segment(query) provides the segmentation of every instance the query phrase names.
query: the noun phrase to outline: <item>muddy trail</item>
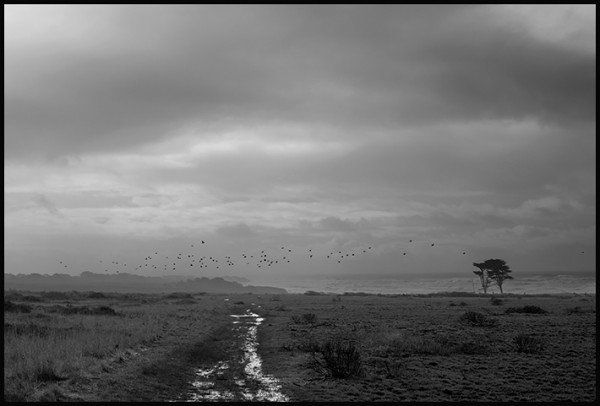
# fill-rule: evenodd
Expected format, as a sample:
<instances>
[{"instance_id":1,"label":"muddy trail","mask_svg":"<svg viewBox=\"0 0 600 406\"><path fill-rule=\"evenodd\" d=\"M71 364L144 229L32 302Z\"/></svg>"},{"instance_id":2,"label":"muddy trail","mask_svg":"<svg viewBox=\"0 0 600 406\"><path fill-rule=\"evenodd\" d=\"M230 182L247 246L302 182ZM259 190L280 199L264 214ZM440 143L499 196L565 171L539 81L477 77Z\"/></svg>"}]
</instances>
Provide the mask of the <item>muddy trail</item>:
<instances>
[{"instance_id":1,"label":"muddy trail","mask_svg":"<svg viewBox=\"0 0 600 406\"><path fill-rule=\"evenodd\" d=\"M175 401L201 402L206 401L289 401L288 397L281 392L281 387L276 378L262 372L262 361L258 353L257 331L264 318L248 309L243 314L231 314L231 326L235 338L227 352L229 358L221 360L208 366L204 365L197 367L194 380L190 382L188 388Z\"/></svg>"}]
</instances>

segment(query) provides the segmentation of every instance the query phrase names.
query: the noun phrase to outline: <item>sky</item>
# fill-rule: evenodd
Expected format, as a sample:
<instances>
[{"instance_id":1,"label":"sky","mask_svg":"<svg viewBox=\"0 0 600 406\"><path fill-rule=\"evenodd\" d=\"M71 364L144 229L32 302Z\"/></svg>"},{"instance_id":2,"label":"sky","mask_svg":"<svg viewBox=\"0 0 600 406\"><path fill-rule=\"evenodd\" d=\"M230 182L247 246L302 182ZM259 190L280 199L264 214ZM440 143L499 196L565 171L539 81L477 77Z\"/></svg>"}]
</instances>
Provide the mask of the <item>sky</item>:
<instances>
[{"instance_id":1,"label":"sky","mask_svg":"<svg viewBox=\"0 0 600 406\"><path fill-rule=\"evenodd\" d=\"M569 272L595 269L596 223L596 81L595 5L15 5L4 5L4 273L79 274L84 271L108 273L126 272L144 275L249 276L296 276L300 275L472 273L473 263L492 258L504 259L517 277L520 272ZM172 267L166 257L180 255L198 260Z\"/></svg>"}]
</instances>

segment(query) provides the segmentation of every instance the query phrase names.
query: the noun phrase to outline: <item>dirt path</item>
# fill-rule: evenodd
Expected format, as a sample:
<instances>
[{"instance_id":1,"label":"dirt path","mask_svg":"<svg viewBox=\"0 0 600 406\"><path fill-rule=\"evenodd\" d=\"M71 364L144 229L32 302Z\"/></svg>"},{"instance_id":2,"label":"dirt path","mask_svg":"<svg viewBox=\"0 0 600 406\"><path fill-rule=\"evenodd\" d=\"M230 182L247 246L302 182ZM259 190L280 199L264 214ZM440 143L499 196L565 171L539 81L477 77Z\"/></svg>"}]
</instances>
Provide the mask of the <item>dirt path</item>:
<instances>
[{"instance_id":1,"label":"dirt path","mask_svg":"<svg viewBox=\"0 0 600 406\"><path fill-rule=\"evenodd\" d=\"M188 390L176 401L289 401L288 397L281 392L281 387L276 378L263 373L262 366L262 361L257 351L257 334L258 326L265 320L257 314L248 309L242 314L232 314L232 327L235 339L227 352L228 359L221 360L209 366L197 367L195 380L190 385Z\"/></svg>"}]
</instances>

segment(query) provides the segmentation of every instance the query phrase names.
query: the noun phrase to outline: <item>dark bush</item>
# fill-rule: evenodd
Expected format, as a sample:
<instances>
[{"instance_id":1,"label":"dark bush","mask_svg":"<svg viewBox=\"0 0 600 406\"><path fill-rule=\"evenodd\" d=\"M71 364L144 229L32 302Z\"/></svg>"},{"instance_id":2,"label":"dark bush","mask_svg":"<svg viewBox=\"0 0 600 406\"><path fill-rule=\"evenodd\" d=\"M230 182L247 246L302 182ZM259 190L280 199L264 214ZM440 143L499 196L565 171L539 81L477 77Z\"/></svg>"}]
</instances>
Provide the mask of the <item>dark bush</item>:
<instances>
[{"instance_id":1,"label":"dark bush","mask_svg":"<svg viewBox=\"0 0 600 406\"><path fill-rule=\"evenodd\" d=\"M173 303L180 305L186 305L197 304L197 301L193 299L182 299L175 302Z\"/></svg>"},{"instance_id":2,"label":"dark bush","mask_svg":"<svg viewBox=\"0 0 600 406\"><path fill-rule=\"evenodd\" d=\"M498 306L503 304L504 303L502 299L494 297L492 297L491 300L491 304L495 306Z\"/></svg>"},{"instance_id":3,"label":"dark bush","mask_svg":"<svg viewBox=\"0 0 600 406\"><path fill-rule=\"evenodd\" d=\"M320 346L319 351L324 360L324 366L332 377L341 378L348 378L354 376L360 375L362 371L362 363L360 351L353 341L343 341L339 339L327 340L324 345Z\"/></svg>"},{"instance_id":4,"label":"dark bush","mask_svg":"<svg viewBox=\"0 0 600 406\"><path fill-rule=\"evenodd\" d=\"M56 372L54 368L48 365L41 365L35 372L35 377L37 381L46 382L50 381L50 382L66 380L66 377L59 376Z\"/></svg>"},{"instance_id":5,"label":"dark bush","mask_svg":"<svg viewBox=\"0 0 600 406\"><path fill-rule=\"evenodd\" d=\"M12 312L29 313L32 311L32 307L28 305L24 304L17 304L10 301L5 300L4 303L4 311L7 312Z\"/></svg>"},{"instance_id":6,"label":"dark bush","mask_svg":"<svg viewBox=\"0 0 600 406\"><path fill-rule=\"evenodd\" d=\"M522 333L517 335L517 336L513 338L513 343L515 346L517 352L528 353L535 353L540 352L543 348L543 342L539 339L530 335L524 334Z\"/></svg>"},{"instance_id":7,"label":"dark bush","mask_svg":"<svg viewBox=\"0 0 600 406\"><path fill-rule=\"evenodd\" d=\"M298 315L292 315L291 317L293 322L297 324L315 324L317 320L317 318L316 314L312 313L304 313L306 314Z\"/></svg>"},{"instance_id":8,"label":"dark bush","mask_svg":"<svg viewBox=\"0 0 600 406\"><path fill-rule=\"evenodd\" d=\"M101 306L94 308L90 308L86 306L63 306L58 305L54 306L45 308L48 312L65 314L66 315L78 314L89 315L103 315L116 316L121 315L109 306Z\"/></svg>"},{"instance_id":9,"label":"dark bush","mask_svg":"<svg viewBox=\"0 0 600 406\"><path fill-rule=\"evenodd\" d=\"M87 296L88 298L97 299L102 299L107 297L107 296L100 292L89 292Z\"/></svg>"},{"instance_id":10,"label":"dark bush","mask_svg":"<svg viewBox=\"0 0 600 406\"><path fill-rule=\"evenodd\" d=\"M93 309L91 309L90 314L99 315L108 315L115 316L119 314L115 311L115 310L108 306L100 306Z\"/></svg>"},{"instance_id":11,"label":"dark bush","mask_svg":"<svg viewBox=\"0 0 600 406\"><path fill-rule=\"evenodd\" d=\"M526 305L528 306L518 307L512 307L505 310L505 314L516 313L539 314L544 314L549 312L537 306L533 305Z\"/></svg>"},{"instance_id":12,"label":"dark bush","mask_svg":"<svg viewBox=\"0 0 600 406\"><path fill-rule=\"evenodd\" d=\"M595 313L597 312L593 309L583 309L579 306L576 306L572 308L568 308L564 311L569 315L574 314Z\"/></svg>"},{"instance_id":13,"label":"dark bush","mask_svg":"<svg viewBox=\"0 0 600 406\"><path fill-rule=\"evenodd\" d=\"M470 311L463 314L460 318L461 321L470 324L474 326L483 327L489 327L497 325L497 320L491 318L483 314L474 311Z\"/></svg>"}]
</instances>

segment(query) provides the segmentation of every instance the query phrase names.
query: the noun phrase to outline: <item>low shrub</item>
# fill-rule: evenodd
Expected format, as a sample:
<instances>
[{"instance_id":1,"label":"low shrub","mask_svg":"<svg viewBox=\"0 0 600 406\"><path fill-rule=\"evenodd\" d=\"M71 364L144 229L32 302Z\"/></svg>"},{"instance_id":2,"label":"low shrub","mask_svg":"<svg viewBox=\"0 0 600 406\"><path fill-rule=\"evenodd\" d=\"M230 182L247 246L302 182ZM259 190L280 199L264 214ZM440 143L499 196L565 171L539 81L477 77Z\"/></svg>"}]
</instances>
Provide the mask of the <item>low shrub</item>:
<instances>
[{"instance_id":1,"label":"low shrub","mask_svg":"<svg viewBox=\"0 0 600 406\"><path fill-rule=\"evenodd\" d=\"M108 306L100 306L93 309L91 309L89 314L100 315L108 315L115 316L120 315L114 309Z\"/></svg>"},{"instance_id":2,"label":"low shrub","mask_svg":"<svg viewBox=\"0 0 600 406\"><path fill-rule=\"evenodd\" d=\"M24 304L20 304L14 303L9 300L5 300L4 303L4 311L7 312L12 312L29 313L32 311L32 307L28 305Z\"/></svg>"},{"instance_id":3,"label":"low shrub","mask_svg":"<svg viewBox=\"0 0 600 406\"><path fill-rule=\"evenodd\" d=\"M593 309L583 309L579 306L576 306L572 308L567 308L565 311L565 313L569 315L574 314L594 313L597 312Z\"/></svg>"},{"instance_id":4,"label":"low shrub","mask_svg":"<svg viewBox=\"0 0 600 406\"><path fill-rule=\"evenodd\" d=\"M515 346L517 352L526 353L535 353L540 352L543 348L543 341L533 336L521 333L513 338L513 343Z\"/></svg>"},{"instance_id":5,"label":"low shrub","mask_svg":"<svg viewBox=\"0 0 600 406\"><path fill-rule=\"evenodd\" d=\"M42 298L46 299L57 300L66 300L71 298L70 294L66 292L61 292L53 291L45 292L45 291L40 294Z\"/></svg>"},{"instance_id":6,"label":"low shrub","mask_svg":"<svg viewBox=\"0 0 600 406\"><path fill-rule=\"evenodd\" d=\"M498 306L503 304L504 303L502 299L494 297L492 297L491 300L491 304L495 306Z\"/></svg>"},{"instance_id":7,"label":"low shrub","mask_svg":"<svg viewBox=\"0 0 600 406\"><path fill-rule=\"evenodd\" d=\"M188 293L180 292L174 292L164 296L168 299L193 299L193 298L192 294Z\"/></svg>"},{"instance_id":8,"label":"low shrub","mask_svg":"<svg viewBox=\"0 0 600 406\"><path fill-rule=\"evenodd\" d=\"M548 313L547 311L537 306L533 305L526 305L528 306L518 307L511 307L505 310L505 314L516 313L537 314L543 314Z\"/></svg>"},{"instance_id":9,"label":"low shrub","mask_svg":"<svg viewBox=\"0 0 600 406\"><path fill-rule=\"evenodd\" d=\"M182 305L186 305L197 304L197 301L193 299L180 299L182 300L175 301L174 304Z\"/></svg>"},{"instance_id":10,"label":"low shrub","mask_svg":"<svg viewBox=\"0 0 600 406\"><path fill-rule=\"evenodd\" d=\"M491 318L483 314L474 311L470 311L465 313L460 317L460 321L479 327L491 327L497 325L497 320Z\"/></svg>"},{"instance_id":11,"label":"low shrub","mask_svg":"<svg viewBox=\"0 0 600 406\"><path fill-rule=\"evenodd\" d=\"M47 307L46 311L53 313L58 313L68 315L74 314L91 315L101 315L118 316L122 314L116 312L115 310L108 306L101 306L93 308L90 308L86 306L67 306L55 305L57 306Z\"/></svg>"},{"instance_id":12,"label":"low shrub","mask_svg":"<svg viewBox=\"0 0 600 406\"><path fill-rule=\"evenodd\" d=\"M306 314L298 315L292 315L291 318L294 323L299 324L315 324L317 320L317 315L313 313L304 313Z\"/></svg>"},{"instance_id":13,"label":"low shrub","mask_svg":"<svg viewBox=\"0 0 600 406\"><path fill-rule=\"evenodd\" d=\"M27 302L43 302L43 299L38 296L28 295L27 296L23 296L20 300Z\"/></svg>"},{"instance_id":14,"label":"low shrub","mask_svg":"<svg viewBox=\"0 0 600 406\"><path fill-rule=\"evenodd\" d=\"M319 352L324 360L324 364L320 363L318 364L329 373L332 377L344 379L362 374L362 361L360 352L354 341L345 341L336 338L326 341L323 345L319 346Z\"/></svg>"}]
</instances>

